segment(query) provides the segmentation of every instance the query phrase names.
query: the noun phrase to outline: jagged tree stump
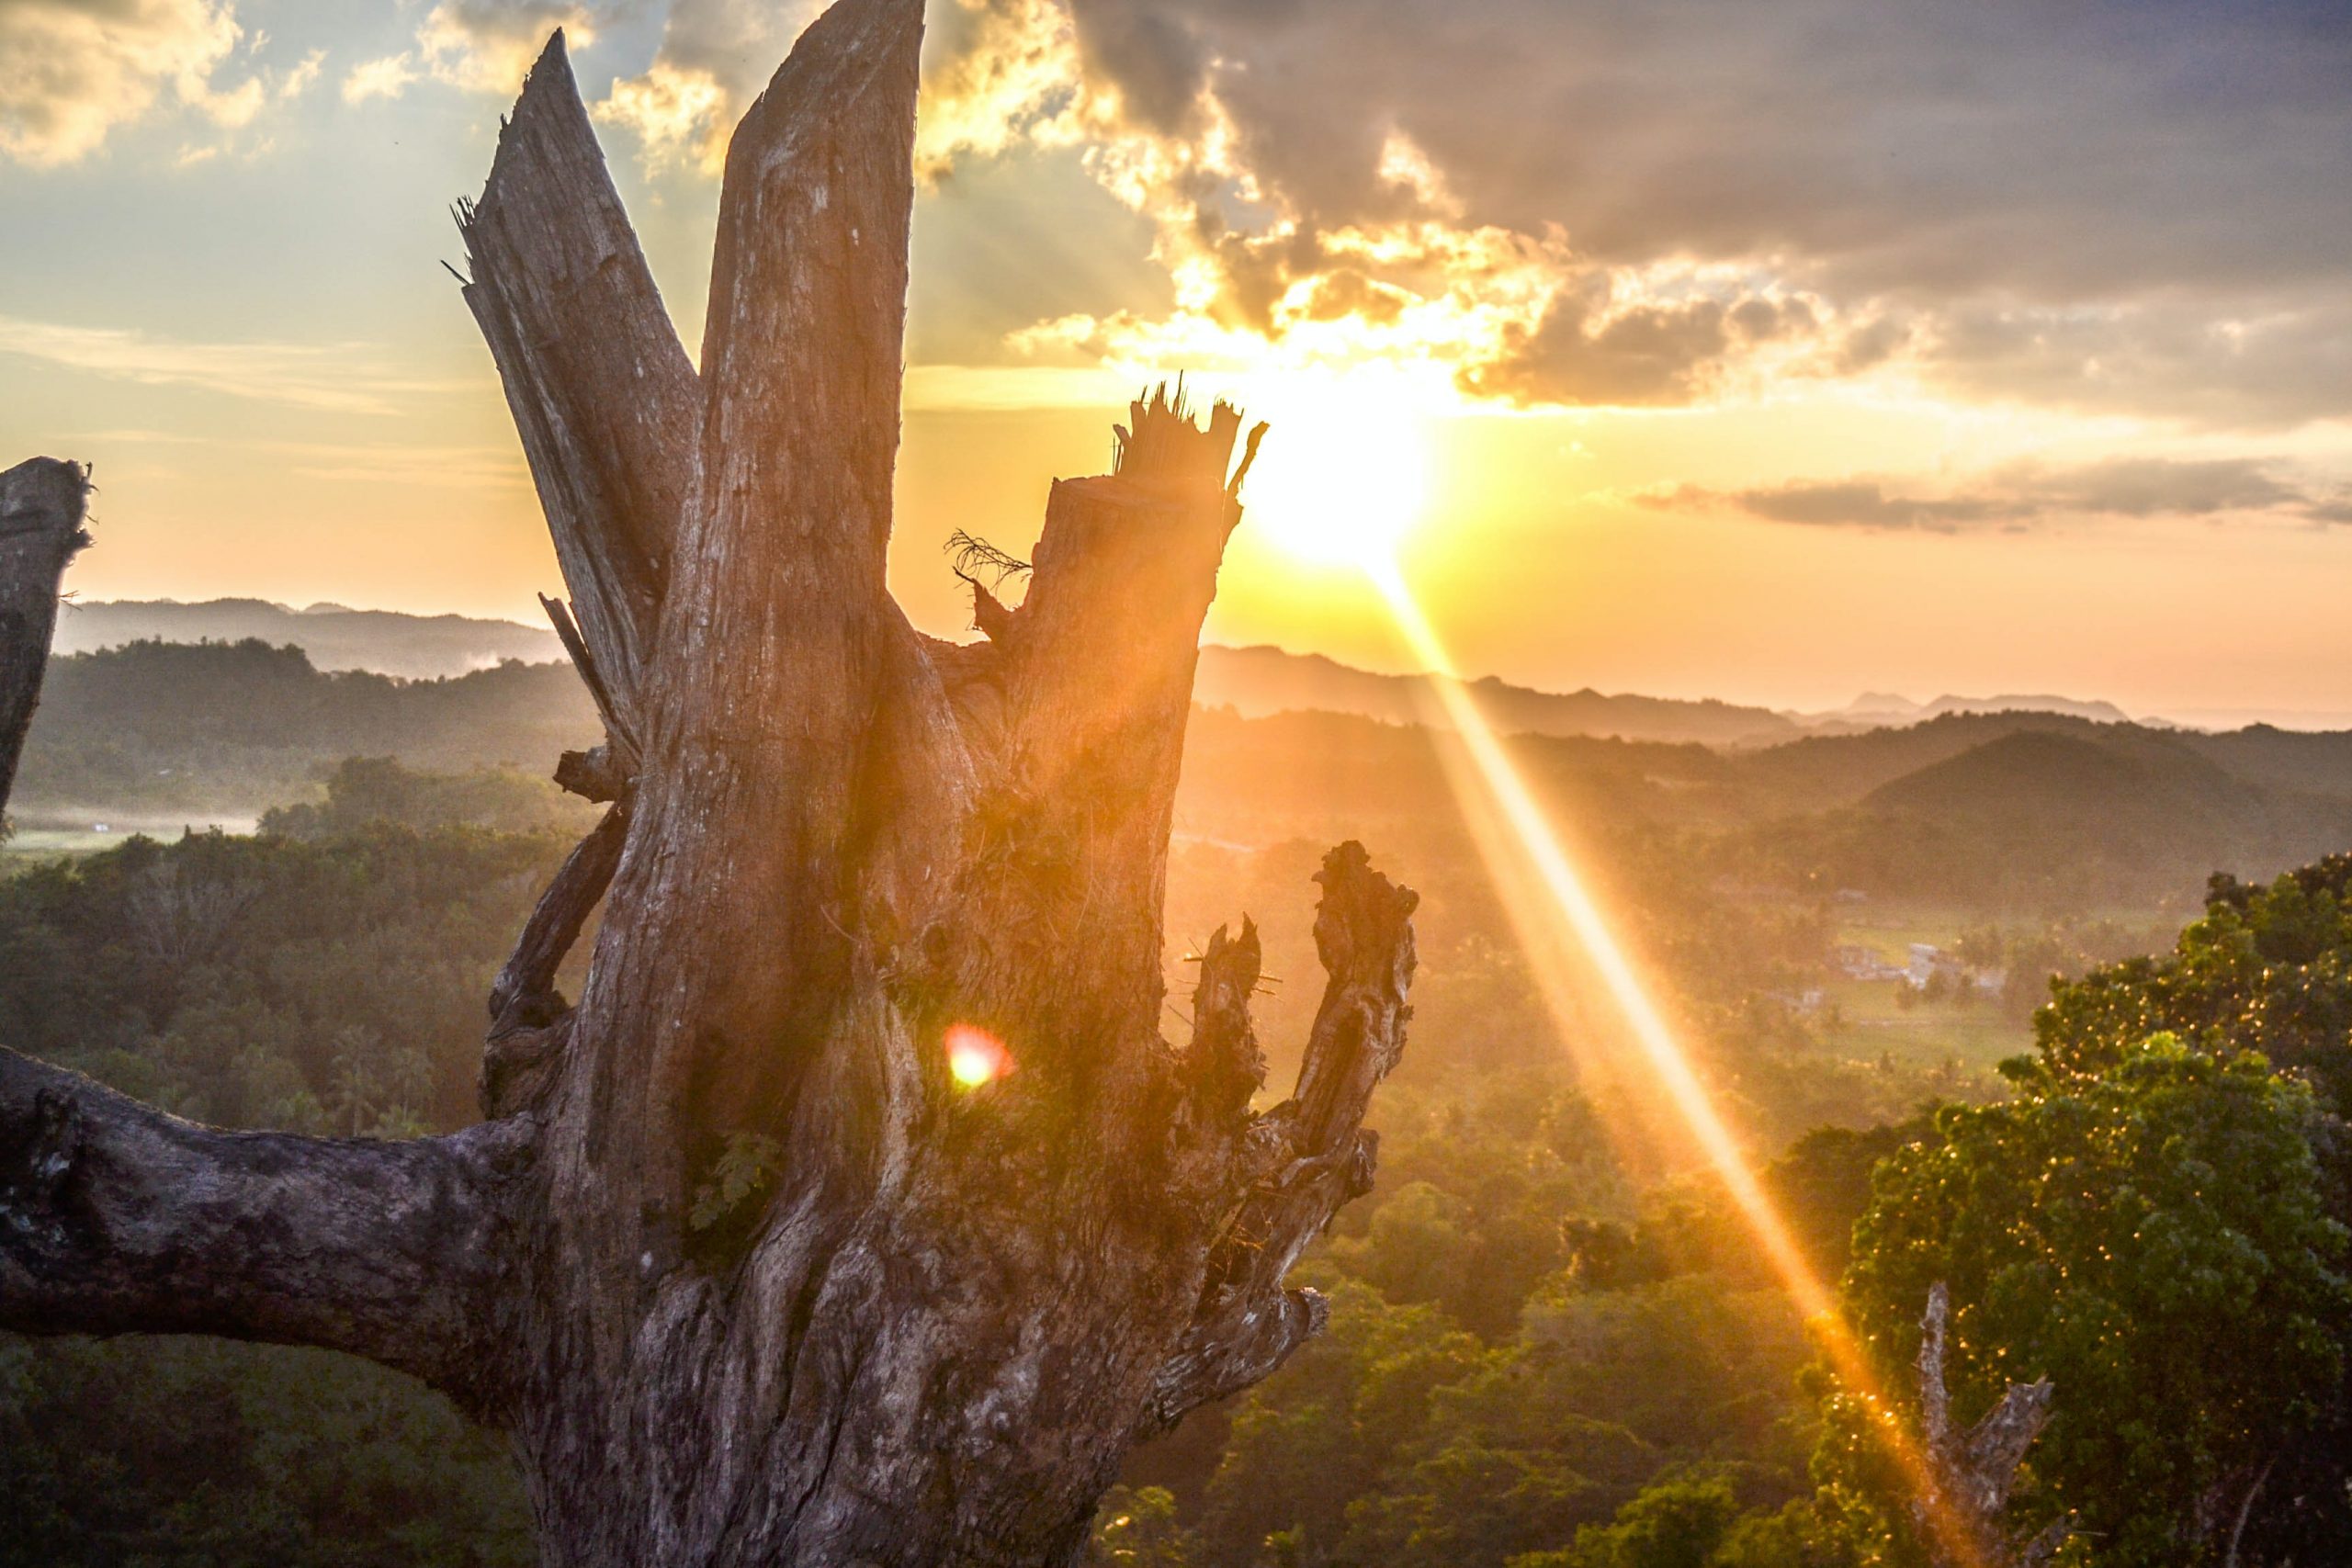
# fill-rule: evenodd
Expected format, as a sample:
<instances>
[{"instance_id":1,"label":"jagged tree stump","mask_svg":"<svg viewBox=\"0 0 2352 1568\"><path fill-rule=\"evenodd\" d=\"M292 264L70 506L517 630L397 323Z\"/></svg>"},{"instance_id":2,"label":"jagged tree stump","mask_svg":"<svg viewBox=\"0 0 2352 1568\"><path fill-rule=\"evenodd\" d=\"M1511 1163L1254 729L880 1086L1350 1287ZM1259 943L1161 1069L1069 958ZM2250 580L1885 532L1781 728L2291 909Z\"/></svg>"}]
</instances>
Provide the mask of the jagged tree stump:
<instances>
[{"instance_id":1,"label":"jagged tree stump","mask_svg":"<svg viewBox=\"0 0 2352 1568\"><path fill-rule=\"evenodd\" d=\"M331 1346L410 1371L515 1437L550 1564L1033 1564L1069 1561L1131 1442L1266 1375L1320 1325L1322 1303L1282 1284L1290 1263L1372 1173L1367 1100L1403 1046L1414 900L1345 844L1325 859L1317 939L1329 978L1293 1098L1253 1113L1263 1068L1247 1014L1260 953L1249 923L1202 953L1189 1045L1164 1043L1161 917L1168 839L1200 627L1238 509L1238 415L1219 406L1204 431L1162 398L1136 407L1114 474L1054 486L1025 602L1011 610L976 589L986 642L961 648L914 632L884 584L900 382L921 0L843 0L811 28L736 132L727 166L701 370L680 346L606 174L557 35L530 75L478 203L460 209L474 310L505 384L571 594L550 610L606 721L605 745L564 759L560 778L611 808L556 876L492 989L481 1126L409 1144L227 1134L190 1126L26 1058L0 1055L0 1325L36 1332L193 1331ZM950 1073L950 1032L1000 1043L1012 1070L969 1086ZM605 908L577 1006L554 991L555 970L601 898Z\"/></svg>"}]
</instances>

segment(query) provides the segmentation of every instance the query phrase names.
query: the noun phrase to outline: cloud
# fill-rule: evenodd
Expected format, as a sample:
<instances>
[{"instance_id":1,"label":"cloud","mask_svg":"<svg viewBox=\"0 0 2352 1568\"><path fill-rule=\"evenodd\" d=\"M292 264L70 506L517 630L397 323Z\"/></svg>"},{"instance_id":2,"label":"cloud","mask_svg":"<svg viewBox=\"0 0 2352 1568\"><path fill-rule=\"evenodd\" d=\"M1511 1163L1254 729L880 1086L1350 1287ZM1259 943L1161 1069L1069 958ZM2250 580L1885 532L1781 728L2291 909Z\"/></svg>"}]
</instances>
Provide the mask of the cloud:
<instances>
[{"instance_id":1,"label":"cloud","mask_svg":"<svg viewBox=\"0 0 2352 1568\"><path fill-rule=\"evenodd\" d=\"M426 72L435 80L466 91L505 94L517 92L529 67L558 27L567 30L567 41L574 50L588 47L595 39L592 15L584 6L561 0L442 0L426 16L417 33L418 55Z\"/></svg>"},{"instance_id":2,"label":"cloud","mask_svg":"<svg viewBox=\"0 0 2352 1568\"><path fill-rule=\"evenodd\" d=\"M428 79L463 91L503 95L517 93L530 66L553 31L561 27L572 50L585 48L594 40L596 17L590 6L563 0L441 0L423 17L412 50L359 63L345 74L341 92L346 103L359 104L373 98L397 99L415 82Z\"/></svg>"},{"instance_id":3,"label":"cloud","mask_svg":"<svg viewBox=\"0 0 2352 1568\"><path fill-rule=\"evenodd\" d=\"M218 80L244 34L228 0L5 0L0 5L0 157L40 168L75 163L98 150L116 128L139 120L166 99L229 130L249 124L263 107L265 89L258 74L230 84Z\"/></svg>"},{"instance_id":4,"label":"cloud","mask_svg":"<svg viewBox=\"0 0 2352 1568\"><path fill-rule=\"evenodd\" d=\"M1940 384L1969 397L2091 412L2120 412L2237 429L2289 426L2315 418L2352 414L2352 290L2341 298L2315 297L2290 306L2180 296L2102 306L2059 308L2006 300L1957 303L1917 323L1925 364Z\"/></svg>"},{"instance_id":5,"label":"cloud","mask_svg":"<svg viewBox=\"0 0 2352 1568\"><path fill-rule=\"evenodd\" d=\"M77 431L60 436L62 444L87 448L102 446L203 446L210 450L232 449L267 461L274 469L291 475L342 483L480 491L520 491L531 485L526 459L510 446L323 443L268 438L206 435L134 427Z\"/></svg>"},{"instance_id":6,"label":"cloud","mask_svg":"<svg viewBox=\"0 0 2352 1568\"><path fill-rule=\"evenodd\" d=\"M1948 532L1984 527L2016 530L2060 519L2211 518L2254 514L2316 524L2352 523L2352 492L2314 483L2267 457L2185 459L2126 457L2071 465L2022 462L2001 466L1935 492L1868 477L1797 482L1723 491L1685 485L1640 494L1637 502L1658 510L1690 512L1735 511L1764 520L1819 526Z\"/></svg>"},{"instance_id":7,"label":"cloud","mask_svg":"<svg viewBox=\"0 0 2352 1568\"><path fill-rule=\"evenodd\" d=\"M173 386L308 409L369 414L394 414L406 396L447 394L469 384L419 378L401 371L372 344L274 342L209 343L164 338L126 329L82 327L0 316L0 356L13 355L75 370L151 386Z\"/></svg>"},{"instance_id":8,"label":"cloud","mask_svg":"<svg viewBox=\"0 0 2352 1568\"><path fill-rule=\"evenodd\" d=\"M822 0L674 0L668 10L657 54L643 73L616 81L593 111L600 121L627 128L639 136L641 159L650 169L685 167L715 178L723 171L725 144L743 109L762 90L802 29L823 9Z\"/></svg>"},{"instance_id":9,"label":"cloud","mask_svg":"<svg viewBox=\"0 0 2352 1568\"><path fill-rule=\"evenodd\" d=\"M277 80L274 90L275 96L282 100L291 100L302 96L321 77L327 51L314 48L294 68Z\"/></svg>"},{"instance_id":10,"label":"cloud","mask_svg":"<svg viewBox=\"0 0 2352 1568\"><path fill-rule=\"evenodd\" d=\"M1466 389L1519 402L1675 402L1721 396L1758 374L1903 375L1960 397L2267 428L2352 412L2352 11L2307 0L2229 8L2173 0L2125 7L1923 0L1702 0L1664 7L1641 0L1476 0L1445 7L1398 0L960 0L954 44L933 48L932 121L1064 144L1081 136L1102 186L1152 220L1189 329L1254 333L1280 353L1294 304L1344 271L1488 329L1456 346ZM1555 258L1546 288L1487 272L1470 253L1519 246ZM1814 320L1740 334L1732 321L1751 300L1805 299ZM1741 280L1698 298L1657 287L1692 271ZM992 156L1007 138L973 130L963 155ZM1429 244L1432 223L1465 243ZM1416 353L1409 330L1387 348Z\"/></svg>"},{"instance_id":11,"label":"cloud","mask_svg":"<svg viewBox=\"0 0 2352 1568\"><path fill-rule=\"evenodd\" d=\"M1589 274L1555 293L1533 327L1508 326L1500 353L1460 370L1457 382L1472 393L1528 404L1642 406L1687 403L1702 396L1730 374L1736 359L1760 345L1813 338L1823 327L1817 309L1802 298L1777 298L1756 294L1633 301L1612 309L1607 277Z\"/></svg>"},{"instance_id":12,"label":"cloud","mask_svg":"<svg viewBox=\"0 0 2352 1568\"><path fill-rule=\"evenodd\" d=\"M1198 368L1321 368L1376 358L1425 368L1451 394L1525 406L1672 406L1749 396L1790 379L1876 378L1954 400L2265 431L2352 414L2352 10L2313 0L2051 7L2041 0L934 0L917 152L928 177L1023 151L1053 150L1147 223L1172 304L1067 317L1041 277L1011 352L1120 364L1176 355ZM652 173L715 179L731 129L822 0L667 0L657 53L593 106ZM436 0L408 50L348 70L345 98L395 97L420 79L505 94L554 25L583 36L629 0Z\"/></svg>"},{"instance_id":13,"label":"cloud","mask_svg":"<svg viewBox=\"0 0 2352 1568\"><path fill-rule=\"evenodd\" d=\"M722 172L727 139L732 129L733 96L710 72L657 59L641 76L615 80L606 98L595 105L592 112L600 122L625 127L639 137L642 162L648 168L693 167L714 178Z\"/></svg>"},{"instance_id":14,"label":"cloud","mask_svg":"<svg viewBox=\"0 0 2352 1568\"><path fill-rule=\"evenodd\" d=\"M356 64L345 75L340 91L345 103L359 104L377 97L396 98L421 75L413 59L406 54L380 57Z\"/></svg>"}]
</instances>

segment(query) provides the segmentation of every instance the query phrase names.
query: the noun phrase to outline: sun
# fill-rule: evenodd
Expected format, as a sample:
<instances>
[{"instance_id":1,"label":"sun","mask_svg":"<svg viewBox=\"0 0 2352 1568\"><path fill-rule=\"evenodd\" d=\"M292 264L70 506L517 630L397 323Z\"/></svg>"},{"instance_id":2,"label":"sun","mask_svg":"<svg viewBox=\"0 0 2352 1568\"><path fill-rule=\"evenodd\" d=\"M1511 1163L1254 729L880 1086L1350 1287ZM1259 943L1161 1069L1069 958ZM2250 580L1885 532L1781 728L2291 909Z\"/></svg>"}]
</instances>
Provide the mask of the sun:
<instances>
[{"instance_id":1,"label":"sun","mask_svg":"<svg viewBox=\"0 0 2352 1568\"><path fill-rule=\"evenodd\" d=\"M1424 421L1394 400L1350 391L1344 380L1337 378L1309 385L1281 384L1263 394L1253 388L1243 405L1250 419L1264 418L1272 427L1242 491L1246 526L1293 558L1316 564L1375 566L1390 559L1401 540L1421 520L1429 501L1430 435Z\"/></svg>"}]
</instances>

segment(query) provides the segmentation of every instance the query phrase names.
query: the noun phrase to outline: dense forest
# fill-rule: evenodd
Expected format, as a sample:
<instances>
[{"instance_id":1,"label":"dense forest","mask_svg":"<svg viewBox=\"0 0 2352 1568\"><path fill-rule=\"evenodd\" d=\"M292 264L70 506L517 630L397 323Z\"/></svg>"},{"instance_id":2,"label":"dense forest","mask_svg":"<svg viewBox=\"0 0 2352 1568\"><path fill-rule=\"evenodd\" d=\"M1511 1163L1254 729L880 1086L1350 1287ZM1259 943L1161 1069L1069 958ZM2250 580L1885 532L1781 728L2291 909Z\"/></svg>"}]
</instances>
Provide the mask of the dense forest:
<instances>
[{"instance_id":1,"label":"dense forest","mask_svg":"<svg viewBox=\"0 0 2352 1568\"><path fill-rule=\"evenodd\" d=\"M1583 845L1815 1272L1837 1281L1881 1386L1847 1387L1632 1062L1574 956L1548 948L1453 788L1445 738L1356 716L1196 712L1168 908L1170 1005L1181 1020L1190 952L1243 909L1261 915L1267 944L1266 1039L1298 1039L1306 999L1278 983L1314 971L1302 891L1322 844L1349 834L1381 842L1424 897L1413 1044L1379 1111L1380 1177L1306 1266L1334 1303L1330 1331L1272 1382L1139 1451L1097 1521L1093 1560L1125 1564L1637 1568L1924 1562L1900 1481L1864 1434L1874 1399L1905 1406L1928 1287L1954 1292L1953 1398L1977 1413L2018 1377L2049 1376L2057 1408L2018 1498L2020 1525L2069 1525L2065 1562L2322 1561L2344 1544L2347 1337L2346 1112L2352 1091L2352 863L2272 874L2339 840L2352 787L2340 737L2174 734L2052 716L1971 716L1745 752L1599 739L1521 738L1514 750ZM437 682L317 673L298 652L253 645L130 649L61 660L19 792L25 832L0 879L0 1039L209 1122L368 1135L449 1127L472 1118L481 995L532 896L581 827L577 806L502 762L571 739L583 708L561 672L515 666ZM528 1510L505 1456L435 1396L373 1367L320 1353L178 1340L0 1345L0 1561L30 1563L526 1563ZM128 838L95 853L54 853L36 828L62 801L119 802L119 787L156 804L239 806L260 830ZM1921 985L1841 976L1838 953L1928 931L1953 955Z\"/></svg>"}]
</instances>

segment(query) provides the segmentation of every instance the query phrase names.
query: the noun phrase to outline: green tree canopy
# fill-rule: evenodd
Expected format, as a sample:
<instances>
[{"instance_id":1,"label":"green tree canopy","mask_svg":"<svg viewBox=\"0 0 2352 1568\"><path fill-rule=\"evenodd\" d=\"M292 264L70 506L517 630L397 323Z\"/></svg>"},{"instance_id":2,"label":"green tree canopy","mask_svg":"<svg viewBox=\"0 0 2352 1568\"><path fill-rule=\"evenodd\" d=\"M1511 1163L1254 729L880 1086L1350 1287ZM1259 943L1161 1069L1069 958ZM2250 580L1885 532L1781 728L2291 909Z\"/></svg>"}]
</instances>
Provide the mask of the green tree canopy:
<instances>
[{"instance_id":1,"label":"green tree canopy","mask_svg":"<svg viewBox=\"0 0 2352 1568\"><path fill-rule=\"evenodd\" d=\"M2019 1501L2027 1525L2071 1512L2101 1564L2180 1564L2202 1560L2226 1540L2242 1505L2272 1463L2324 1425L2338 1385L2352 1302L2344 1271L2347 1232L2328 1214L2312 1140L2324 1124L2310 1089L2250 1051L2195 1048L2168 1033L2130 1046L2008 1063L2018 1096L2007 1104L1940 1111L1941 1143L1906 1146L1881 1167L1844 1284L1848 1314L1889 1389L1911 1390L1922 1306L1936 1280L1949 1281L1954 1308L1948 1374L1957 1420L1979 1417L2009 1384L2046 1377L2057 1386L2056 1415L2028 1460L2039 1485ZM1828 1469L1854 1485L1885 1487L1848 1424L1833 1424Z\"/></svg>"}]
</instances>

